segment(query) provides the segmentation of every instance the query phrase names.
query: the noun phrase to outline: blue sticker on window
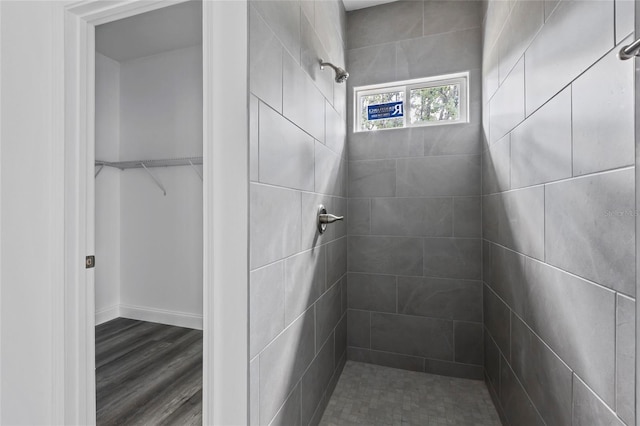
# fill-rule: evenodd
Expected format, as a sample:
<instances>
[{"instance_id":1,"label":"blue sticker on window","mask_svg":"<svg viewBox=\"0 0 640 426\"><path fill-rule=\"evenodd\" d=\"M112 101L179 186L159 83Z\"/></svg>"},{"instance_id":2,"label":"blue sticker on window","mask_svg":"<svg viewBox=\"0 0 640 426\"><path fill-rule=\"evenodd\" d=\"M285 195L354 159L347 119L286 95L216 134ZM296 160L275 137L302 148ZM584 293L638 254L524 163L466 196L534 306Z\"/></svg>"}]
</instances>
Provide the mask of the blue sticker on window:
<instances>
[{"instance_id":1,"label":"blue sticker on window","mask_svg":"<svg viewBox=\"0 0 640 426\"><path fill-rule=\"evenodd\" d=\"M398 102L395 102L380 104L371 105L367 106L367 120L374 120L394 118L403 117L404 114L403 103L402 101Z\"/></svg>"}]
</instances>

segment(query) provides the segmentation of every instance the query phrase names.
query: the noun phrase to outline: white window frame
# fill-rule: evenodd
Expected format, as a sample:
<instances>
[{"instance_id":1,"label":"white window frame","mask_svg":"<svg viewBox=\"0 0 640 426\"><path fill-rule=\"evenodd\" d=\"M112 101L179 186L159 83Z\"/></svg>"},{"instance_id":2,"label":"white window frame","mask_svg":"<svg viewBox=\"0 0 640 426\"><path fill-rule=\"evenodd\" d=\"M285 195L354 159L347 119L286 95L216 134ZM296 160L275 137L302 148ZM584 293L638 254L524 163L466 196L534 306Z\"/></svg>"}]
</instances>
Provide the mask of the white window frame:
<instances>
[{"instance_id":1,"label":"white window frame","mask_svg":"<svg viewBox=\"0 0 640 426\"><path fill-rule=\"evenodd\" d=\"M469 108L469 71L466 72L435 76L423 78L356 87L353 88L354 116L354 132L365 132L381 130L391 130L415 127L435 126L468 123L470 119ZM410 112L409 102L411 90L421 88L436 87L455 84L460 85L460 117L456 120L427 121L412 123L409 116ZM384 129L367 130L362 128L362 112L360 108L362 96L378 94L389 93L392 92L404 92L404 105L403 126L399 127Z\"/></svg>"}]
</instances>

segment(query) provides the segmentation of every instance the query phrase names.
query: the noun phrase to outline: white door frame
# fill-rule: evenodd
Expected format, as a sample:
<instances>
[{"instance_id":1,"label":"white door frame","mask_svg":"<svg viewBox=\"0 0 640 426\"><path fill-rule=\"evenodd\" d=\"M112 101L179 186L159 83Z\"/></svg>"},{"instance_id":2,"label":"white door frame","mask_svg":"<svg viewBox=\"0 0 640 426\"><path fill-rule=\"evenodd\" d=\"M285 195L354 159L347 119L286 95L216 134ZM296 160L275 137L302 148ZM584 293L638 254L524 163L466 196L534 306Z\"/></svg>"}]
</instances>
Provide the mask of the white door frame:
<instances>
[{"instance_id":1,"label":"white door frame","mask_svg":"<svg viewBox=\"0 0 640 426\"><path fill-rule=\"evenodd\" d=\"M203 272L203 425L241 425L248 422L248 161L247 0L203 0ZM94 203L94 115L95 95L94 82L95 26L181 2L186 0L85 0L76 2L60 1L54 15L53 53L55 62L53 108L56 127L54 138L53 178L55 215L51 218L57 230L51 253L61 264L54 276L54 351L53 364L54 422L62 424L95 424L95 316L93 270L85 270L84 260L93 246L93 217L88 217L90 203Z\"/></svg>"}]
</instances>

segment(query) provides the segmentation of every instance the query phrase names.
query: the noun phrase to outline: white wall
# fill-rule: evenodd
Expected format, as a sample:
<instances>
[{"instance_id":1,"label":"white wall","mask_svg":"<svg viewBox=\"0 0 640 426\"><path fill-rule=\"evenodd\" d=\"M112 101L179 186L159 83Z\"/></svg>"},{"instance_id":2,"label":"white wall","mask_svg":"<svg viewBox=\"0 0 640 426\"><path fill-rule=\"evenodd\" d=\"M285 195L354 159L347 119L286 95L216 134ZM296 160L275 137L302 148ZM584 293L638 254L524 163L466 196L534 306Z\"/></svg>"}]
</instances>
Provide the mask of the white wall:
<instances>
[{"instance_id":1,"label":"white wall","mask_svg":"<svg viewBox=\"0 0 640 426\"><path fill-rule=\"evenodd\" d=\"M139 169L121 171L106 167L96 180L96 319L98 323L119 316L198 328L202 328L202 208L202 181L190 166L150 169L168 190L165 197L145 170ZM159 159L202 155L202 62L201 45L118 63L101 55L97 55L96 158L110 160Z\"/></svg>"},{"instance_id":2,"label":"white wall","mask_svg":"<svg viewBox=\"0 0 640 426\"><path fill-rule=\"evenodd\" d=\"M0 392L1 398L0 425L25 425L50 424L54 407L54 394L52 390L53 364L52 290L53 284L52 237L54 230L51 222L52 208L52 141L54 136L52 114L52 6L47 2L4 2L0 3L0 47L1 51L0 84L2 95L0 99L0 152L0 230L0 278L2 293L0 312L1 355L0 360Z\"/></svg>"},{"instance_id":3,"label":"white wall","mask_svg":"<svg viewBox=\"0 0 640 426\"><path fill-rule=\"evenodd\" d=\"M119 316L120 292L120 170L104 166L95 182L95 239L96 243L95 296L96 325ZM106 161L119 161L120 117L120 63L96 52L96 111L95 115L96 159Z\"/></svg>"}]
</instances>

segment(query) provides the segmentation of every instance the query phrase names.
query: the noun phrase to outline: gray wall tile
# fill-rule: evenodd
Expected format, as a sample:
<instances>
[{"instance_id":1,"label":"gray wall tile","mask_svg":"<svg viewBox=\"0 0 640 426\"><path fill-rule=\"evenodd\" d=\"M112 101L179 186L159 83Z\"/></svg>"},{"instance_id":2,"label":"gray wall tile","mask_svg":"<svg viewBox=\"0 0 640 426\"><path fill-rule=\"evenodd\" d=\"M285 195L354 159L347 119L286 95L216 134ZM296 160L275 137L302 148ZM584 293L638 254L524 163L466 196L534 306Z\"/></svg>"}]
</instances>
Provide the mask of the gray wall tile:
<instances>
[{"instance_id":1,"label":"gray wall tile","mask_svg":"<svg viewBox=\"0 0 640 426\"><path fill-rule=\"evenodd\" d=\"M447 238L424 238L424 275L431 277L473 279L481 279L481 241L477 239Z\"/></svg>"},{"instance_id":2,"label":"gray wall tile","mask_svg":"<svg viewBox=\"0 0 640 426\"><path fill-rule=\"evenodd\" d=\"M482 307L479 303L482 299L482 283L475 281L414 277L398 277L398 313L403 314L464 321L482 321Z\"/></svg>"},{"instance_id":3,"label":"gray wall tile","mask_svg":"<svg viewBox=\"0 0 640 426\"><path fill-rule=\"evenodd\" d=\"M453 361L453 321L445 320L410 316L381 313L372 313L371 320L371 349L424 357L441 360ZM422 336L417 340L415 336Z\"/></svg>"},{"instance_id":4,"label":"gray wall tile","mask_svg":"<svg viewBox=\"0 0 640 426\"><path fill-rule=\"evenodd\" d=\"M482 38L480 27L456 32L435 35L403 41L397 43L397 72L396 79L401 80L418 78L481 68L481 42ZM434 60L435 56L439 60Z\"/></svg>"},{"instance_id":5,"label":"gray wall tile","mask_svg":"<svg viewBox=\"0 0 640 426\"><path fill-rule=\"evenodd\" d=\"M261 103L259 112L260 116L259 124L260 134L260 160L259 169L261 182L304 190L314 190L314 176L308 172L314 168L314 139L299 128L263 103ZM282 152L287 152L287 162L282 162Z\"/></svg>"},{"instance_id":6,"label":"gray wall tile","mask_svg":"<svg viewBox=\"0 0 640 426\"><path fill-rule=\"evenodd\" d=\"M370 341L371 312L348 309L347 314L347 341L349 347L355 347L370 348Z\"/></svg>"},{"instance_id":7,"label":"gray wall tile","mask_svg":"<svg viewBox=\"0 0 640 426\"><path fill-rule=\"evenodd\" d=\"M259 100L254 95L250 95L249 106L250 110L249 117L250 122L249 127L250 155L250 181L259 181L259 141L258 114Z\"/></svg>"},{"instance_id":8,"label":"gray wall tile","mask_svg":"<svg viewBox=\"0 0 640 426\"><path fill-rule=\"evenodd\" d=\"M512 70L493 97L490 102L490 141L493 142L499 140L525 118L525 94L524 90L525 84L525 73L524 59L521 59Z\"/></svg>"},{"instance_id":9,"label":"gray wall tile","mask_svg":"<svg viewBox=\"0 0 640 426\"><path fill-rule=\"evenodd\" d=\"M301 21L301 47L300 60L302 69L308 74L322 94L332 103L334 94L334 81L330 73L325 70L321 70L319 66L319 59L324 59L328 58L328 54L321 42L313 27L313 17L302 16ZM314 1L310 0L302 0L301 3L303 11L309 8L314 11Z\"/></svg>"},{"instance_id":10,"label":"gray wall tile","mask_svg":"<svg viewBox=\"0 0 640 426\"><path fill-rule=\"evenodd\" d=\"M396 160L378 160L374 161L349 161L348 179L349 183L348 191L349 197L377 197L394 196L396 191Z\"/></svg>"},{"instance_id":11,"label":"gray wall tile","mask_svg":"<svg viewBox=\"0 0 640 426\"><path fill-rule=\"evenodd\" d=\"M397 160L397 196L427 197L434 196L459 196L480 195L480 187L479 178L480 172L480 156L447 156L445 157L430 157L403 159Z\"/></svg>"},{"instance_id":12,"label":"gray wall tile","mask_svg":"<svg viewBox=\"0 0 640 426\"><path fill-rule=\"evenodd\" d=\"M285 328L284 280L284 262L278 262L250 272L250 310L252 314L250 318L250 357L254 357L273 339Z\"/></svg>"},{"instance_id":13,"label":"gray wall tile","mask_svg":"<svg viewBox=\"0 0 640 426\"><path fill-rule=\"evenodd\" d=\"M541 426L546 425L542 419L520 383L504 358L502 358L500 364L500 402L505 411L505 415L511 424L531 426Z\"/></svg>"},{"instance_id":14,"label":"gray wall tile","mask_svg":"<svg viewBox=\"0 0 640 426\"><path fill-rule=\"evenodd\" d=\"M454 348L455 346L454 361L462 363L476 365L483 365L483 327L482 323L454 321Z\"/></svg>"},{"instance_id":15,"label":"gray wall tile","mask_svg":"<svg viewBox=\"0 0 640 426\"><path fill-rule=\"evenodd\" d=\"M302 394L301 406L302 424L306 425L310 422L312 417L321 401L324 393L334 372L334 343L333 339L329 339L319 351L317 355L304 375L301 382Z\"/></svg>"},{"instance_id":16,"label":"gray wall tile","mask_svg":"<svg viewBox=\"0 0 640 426\"><path fill-rule=\"evenodd\" d=\"M483 237L529 256L539 259L544 259L545 241L544 235L545 227L545 192L543 186L532 187L484 197L482 218L483 222Z\"/></svg>"},{"instance_id":17,"label":"gray wall tile","mask_svg":"<svg viewBox=\"0 0 640 426\"><path fill-rule=\"evenodd\" d=\"M424 4L424 35L431 35L480 27L482 19L482 6L480 2L476 1L457 1L454 3L446 1L426 1Z\"/></svg>"},{"instance_id":18,"label":"gray wall tile","mask_svg":"<svg viewBox=\"0 0 640 426\"><path fill-rule=\"evenodd\" d=\"M491 255L492 261L490 266L492 272L490 281L486 281L489 285L502 300L506 302L510 309L520 316L524 316L526 295L525 266L525 256L513 251L504 248L500 246L493 245Z\"/></svg>"},{"instance_id":19,"label":"gray wall tile","mask_svg":"<svg viewBox=\"0 0 640 426\"><path fill-rule=\"evenodd\" d=\"M633 64L628 61L620 61L617 57L618 49L614 49L580 77L572 84L573 126L573 161L574 175L580 175L634 164L634 105ZM630 43L633 39L629 38L625 41Z\"/></svg>"},{"instance_id":20,"label":"gray wall tile","mask_svg":"<svg viewBox=\"0 0 640 426\"><path fill-rule=\"evenodd\" d=\"M346 127L345 119L334 109L328 101L325 104L325 142L326 146L341 157L346 157L347 154Z\"/></svg>"},{"instance_id":21,"label":"gray wall tile","mask_svg":"<svg viewBox=\"0 0 640 426\"><path fill-rule=\"evenodd\" d=\"M349 49L392 42L419 37L423 35L423 1L401 1L394 5L384 4L376 8L364 8L348 13L347 40Z\"/></svg>"},{"instance_id":22,"label":"gray wall tile","mask_svg":"<svg viewBox=\"0 0 640 426\"><path fill-rule=\"evenodd\" d=\"M419 276L423 274L422 240L418 238L398 237L354 236L348 236L348 263L350 272L357 272Z\"/></svg>"},{"instance_id":23,"label":"gray wall tile","mask_svg":"<svg viewBox=\"0 0 640 426\"><path fill-rule=\"evenodd\" d=\"M338 196L345 196L345 163L341 156L335 153L319 142L315 140L315 192L322 193Z\"/></svg>"},{"instance_id":24,"label":"gray wall tile","mask_svg":"<svg viewBox=\"0 0 640 426\"><path fill-rule=\"evenodd\" d=\"M405 355L353 347L348 347L348 359L353 361L369 363L388 367L414 371L424 371L424 358Z\"/></svg>"},{"instance_id":25,"label":"gray wall tile","mask_svg":"<svg viewBox=\"0 0 640 426\"><path fill-rule=\"evenodd\" d=\"M439 360L429 359L425 359L425 371L426 373L442 375L477 380L483 379L483 368L480 366L463 364Z\"/></svg>"},{"instance_id":26,"label":"gray wall tile","mask_svg":"<svg viewBox=\"0 0 640 426\"><path fill-rule=\"evenodd\" d=\"M253 94L267 103L273 108L278 111L282 112L282 80L283 82L282 63L283 49L281 44L256 10L252 6L249 9L249 17L251 30L249 35L250 43L250 49L249 58L250 68L249 72L250 80L250 89Z\"/></svg>"},{"instance_id":27,"label":"gray wall tile","mask_svg":"<svg viewBox=\"0 0 640 426\"><path fill-rule=\"evenodd\" d=\"M573 376L573 421L572 425L579 426L601 425L604 426L624 426L624 423L611 411L608 408L585 384L575 373Z\"/></svg>"},{"instance_id":28,"label":"gray wall tile","mask_svg":"<svg viewBox=\"0 0 640 426\"><path fill-rule=\"evenodd\" d=\"M501 300L485 285L483 295L483 302L484 324L488 332L506 358L510 359L511 355L510 340L511 338L510 311L505 303Z\"/></svg>"},{"instance_id":29,"label":"gray wall tile","mask_svg":"<svg viewBox=\"0 0 640 426\"><path fill-rule=\"evenodd\" d=\"M256 184L251 184L250 189L250 228L251 246L250 250L251 258L251 268L256 268L296 253L300 250L300 192ZM263 223L278 223L281 222L287 223L287 227L278 227L274 235L274 229L265 227Z\"/></svg>"},{"instance_id":30,"label":"gray wall tile","mask_svg":"<svg viewBox=\"0 0 640 426\"><path fill-rule=\"evenodd\" d=\"M499 192L511 189L511 148L510 141L511 135L507 134L501 139L492 144L489 148L483 152L482 176L483 190L484 194Z\"/></svg>"},{"instance_id":31,"label":"gray wall tile","mask_svg":"<svg viewBox=\"0 0 640 426\"><path fill-rule=\"evenodd\" d=\"M385 83L398 80L396 77L396 71L395 60L389 58L395 58L397 49L396 44L384 44L354 49L348 51L347 70L351 73L347 84L349 90L358 85Z\"/></svg>"},{"instance_id":32,"label":"gray wall tile","mask_svg":"<svg viewBox=\"0 0 640 426\"><path fill-rule=\"evenodd\" d=\"M315 1L315 24L314 26L322 44L326 48L329 55L328 59L339 64L344 63L343 54L345 47L344 39L346 35L346 16L344 8L341 1L335 0L329 0L325 1Z\"/></svg>"},{"instance_id":33,"label":"gray wall tile","mask_svg":"<svg viewBox=\"0 0 640 426\"><path fill-rule=\"evenodd\" d=\"M630 425L634 423L635 419L635 357L636 353L635 348L635 342L636 330L635 325L636 305L634 300L617 294L616 319L616 403L615 407L619 417Z\"/></svg>"},{"instance_id":34,"label":"gray wall tile","mask_svg":"<svg viewBox=\"0 0 640 426\"><path fill-rule=\"evenodd\" d=\"M480 197L455 197L453 200L453 216L454 220L453 227L453 236L456 237L479 238L481 235L481 201Z\"/></svg>"},{"instance_id":35,"label":"gray wall tile","mask_svg":"<svg viewBox=\"0 0 640 426\"><path fill-rule=\"evenodd\" d=\"M250 362L250 370L249 374L250 378L249 389L250 393L249 397L250 401L250 426L259 426L259 390L259 358L257 357Z\"/></svg>"},{"instance_id":36,"label":"gray wall tile","mask_svg":"<svg viewBox=\"0 0 640 426\"><path fill-rule=\"evenodd\" d=\"M380 198L371 200L371 235L415 236L443 237L452 235L453 215L452 198L431 198L427 199L417 198Z\"/></svg>"},{"instance_id":37,"label":"gray wall tile","mask_svg":"<svg viewBox=\"0 0 640 426\"><path fill-rule=\"evenodd\" d=\"M542 26L544 21L544 1L532 1L513 1L511 13L506 23L500 38L498 45L500 61L499 70L500 81L502 82L524 53L526 49Z\"/></svg>"},{"instance_id":38,"label":"gray wall tile","mask_svg":"<svg viewBox=\"0 0 640 426\"><path fill-rule=\"evenodd\" d=\"M325 100L323 96L313 83L310 77L302 70L297 62L288 54L284 54L283 61L283 71L284 75L283 92L283 115L293 122L316 139L320 141L324 141L325 137L324 133L325 129Z\"/></svg>"},{"instance_id":39,"label":"gray wall tile","mask_svg":"<svg viewBox=\"0 0 640 426\"><path fill-rule=\"evenodd\" d=\"M476 155L480 154L481 148L480 140L481 136L481 126L478 118L472 114L470 118L470 123L452 124L444 126L429 126L423 128L423 150L425 156L454 155ZM473 75L471 75L470 84L474 84ZM479 80L474 83L479 86Z\"/></svg>"},{"instance_id":40,"label":"gray wall tile","mask_svg":"<svg viewBox=\"0 0 640 426\"><path fill-rule=\"evenodd\" d=\"M526 110L529 115L613 47L614 21L614 3L610 1L575 1L573 2L561 2L532 43L525 55L526 79ZM576 49L575 45L584 45L584 49Z\"/></svg>"},{"instance_id":41,"label":"gray wall tile","mask_svg":"<svg viewBox=\"0 0 640 426\"><path fill-rule=\"evenodd\" d=\"M530 327L578 374L609 404L613 406L615 401L615 296L613 292L536 261L527 258L526 272L527 284L526 311L524 317Z\"/></svg>"},{"instance_id":42,"label":"gray wall tile","mask_svg":"<svg viewBox=\"0 0 640 426\"><path fill-rule=\"evenodd\" d=\"M318 301L316 307L316 350L320 349L327 339L331 337L332 333L342 316L341 301L341 288L339 284L334 284ZM334 355L332 347L332 356Z\"/></svg>"},{"instance_id":43,"label":"gray wall tile","mask_svg":"<svg viewBox=\"0 0 640 426\"><path fill-rule=\"evenodd\" d=\"M348 201L348 233L351 235L363 235L370 234L370 227L371 199L349 199Z\"/></svg>"},{"instance_id":44,"label":"gray wall tile","mask_svg":"<svg viewBox=\"0 0 640 426\"><path fill-rule=\"evenodd\" d=\"M300 2L296 1L253 0L251 4L265 20L290 54L299 62L300 58L300 33L301 29L300 20Z\"/></svg>"},{"instance_id":45,"label":"gray wall tile","mask_svg":"<svg viewBox=\"0 0 640 426\"><path fill-rule=\"evenodd\" d=\"M360 160L383 159L397 158L417 156L422 156L423 152L423 138L424 130L421 128L406 128L402 129L397 129L378 131L370 131L350 133L348 145L350 160Z\"/></svg>"},{"instance_id":46,"label":"gray wall tile","mask_svg":"<svg viewBox=\"0 0 640 426\"><path fill-rule=\"evenodd\" d=\"M634 26L635 4L634 0L615 0L615 17L616 39L616 43L620 43L623 39L634 32Z\"/></svg>"},{"instance_id":47,"label":"gray wall tile","mask_svg":"<svg viewBox=\"0 0 640 426\"><path fill-rule=\"evenodd\" d=\"M484 367L486 375L490 383L496 390L498 393L501 377L501 357L499 349L490 335L485 329L484 331L484 344L483 348L484 352Z\"/></svg>"},{"instance_id":48,"label":"gray wall tile","mask_svg":"<svg viewBox=\"0 0 640 426\"><path fill-rule=\"evenodd\" d=\"M326 195L303 192L301 194L301 249L305 250L332 241L336 238L337 226L329 225L324 234L319 234L317 227L317 220L318 208L320 204L324 205L328 212L336 214L336 206L334 206L336 198Z\"/></svg>"},{"instance_id":49,"label":"gray wall tile","mask_svg":"<svg viewBox=\"0 0 640 426\"><path fill-rule=\"evenodd\" d=\"M275 415L279 407L284 403L287 396L295 386L315 356L314 327L314 312L313 307L297 320L261 353L260 358L260 423L264 424L269 422Z\"/></svg>"},{"instance_id":50,"label":"gray wall tile","mask_svg":"<svg viewBox=\"0 0 640 426\"><path fill-rule=\"evenodd\" d=\"M388 275L380 275L353 273L348 273L348 307L354 309L396 313L396 296L396 277Z\"/></svg>"},{"instance_id":51,"label":"gray wall tile","mask_svg":"<svg viewBox=\"0 0 640 426\"><path fill-rule=\"evenodd\" d=\"M330 286L342 277L347 271L347 238L344 237L332 242L327 245L327 286Z\"/></svg>"},{"instance_id":52,"label":"gray wall tile","mask_svg":"<svg viewBox=\"0 0 640 426\"><path fill-rule=\"evenodd\" d=\"M284 271L285 275L284 308L285 306L285 323L288 325L301 314L319 298L324 292L326 288L326 245L315 249L306 251L286 259Z\"/></svg>"},{"instance_id":53,"label":"gray wall tile","mask_svg":"<svg viewBox=\"0 0 640 426\"><path fill-rule=\"evenodd\" d=\"M511 188L518 188L552 181L572 176L572 125L571 88L568 87L539 109L511 133Z\"/></svg>"},{"instance_id":54,"label":"gray wall tile","mask_svg":"<svg viewBox=\"0 0 640 426\"><path fill-rule=\"evenodd\" d=\"M609 173L581 178L549 185L546 186L545 231L545 245L547 262L581 276L630 295L635 295L635 242L634 233L635 227L634 216L628 213L634 211L634 170L628 169Z\"/></svg>"},{"instance_id":55,"label":"gray wall tile","mask_svg":"<svg viewBox=\"0 0 640 426\"><path fill-rule=\"evenodd\" d=\"M337 367L341 358L346 358L347 340L347 334L348 330L347 325L347 316L344 314L336 327L335 332L335 340L334 361Z\"/></svg>"},{"instance_id":56,"label":"gray wall tile","mask_svg":"<svg viewBox=\"0 0 640 426\"><path fill-rule=\"evenodd\" d=\"M512 314L512 353L511 358L513 370L521 382L547 424L562 425L571 425L572 372L538 337L534 335L520 319Z\"/></svg>"},{"instance_id":57,"label":"gray wall tile","mask_svg":"<svg viewBox=\"0 0 640 426\"><path fill-rule=\"evenodd\" d=\"M301 386L297 385L289 396L286 401L277 413L271 423L268 424L271 426L301 426Z\"/></svg>"}]
</instances>

